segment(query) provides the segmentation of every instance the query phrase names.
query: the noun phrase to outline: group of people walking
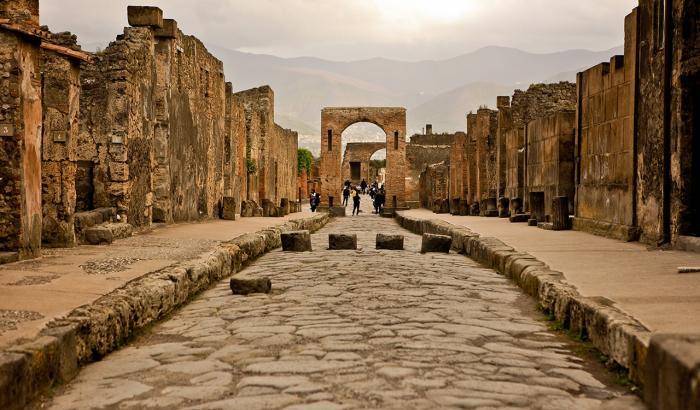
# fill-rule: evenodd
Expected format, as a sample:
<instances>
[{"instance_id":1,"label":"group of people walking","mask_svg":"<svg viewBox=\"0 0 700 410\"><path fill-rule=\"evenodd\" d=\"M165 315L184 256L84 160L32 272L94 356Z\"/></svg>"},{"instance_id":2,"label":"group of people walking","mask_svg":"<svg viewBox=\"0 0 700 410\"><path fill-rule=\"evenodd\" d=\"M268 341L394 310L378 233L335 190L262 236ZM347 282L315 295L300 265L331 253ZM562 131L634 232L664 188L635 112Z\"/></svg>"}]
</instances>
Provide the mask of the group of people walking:
<instances>
[{"instance_id":1,"label":"group of people walking","mask_svg":"<svg viewBox=\"0 0 700 410\"><path fill-rule=\"evenodd\" d=\"M369 194L374 208L373 214L380 214L385 204L386 193L382 184L380 187L376 180L370 185L363 179L359 185L355 186L348 179L344 182L342 191L343 201L342 205L346 207L348 206L350 198L352 198L353 205L352 216L360 214L361 195ZM310 197L310 203L311 211L314 213L320 204L320 194L312 190Z\"/></svg>"}]
</instances>

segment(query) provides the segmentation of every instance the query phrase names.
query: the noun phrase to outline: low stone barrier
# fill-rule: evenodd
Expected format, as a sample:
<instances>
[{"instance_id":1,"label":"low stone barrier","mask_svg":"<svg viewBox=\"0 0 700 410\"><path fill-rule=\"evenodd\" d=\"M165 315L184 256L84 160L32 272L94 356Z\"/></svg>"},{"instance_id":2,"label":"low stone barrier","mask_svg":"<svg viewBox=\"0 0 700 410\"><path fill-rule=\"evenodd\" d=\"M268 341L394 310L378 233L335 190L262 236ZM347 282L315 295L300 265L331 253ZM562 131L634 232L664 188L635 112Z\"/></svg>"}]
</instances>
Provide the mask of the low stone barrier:
<instances>
[{"instance_id":1,"label":"low stone barrier","mask_svg":"<svg viewBox=\"0 0 700 410\"><path fill-rule=\"evenodd\" d=\"M572 333L585 337L599 350L619 365L628 370L630 379L642 385L645 381L645 362L651 334L642 324L613 306L611 302L603 298L584 297L572 286L566 282L562 273L551 270L548 266L531 255L518 251L495 238L482 237L465 227L457 226L441 220L426 220L407 216L400 212L395 217L401 226L417 234L428 233L451 236L453 240L452 249L460 252L510 278L528 294L536 299L543 311L559 322Z\"/></svg>"},{"instance_id":2,"label":"low stone barrier","mask_svg":"<svg viewBox=\"0 0 700 410\"><path fill-rule=\"evenodd\" d=\"M81 366L99 359L123 345L139 330L163 318L204 290L223 279L239 271L246 265L265 253L281 246L281 232L301 230L317 231L329 221L328 214L319 214L312 217L290 221L282 225L239 236L230 241L222 243L210 252L197 259L175 264L145 275L130 282L90 304L77 308L64 318L53 321L33 340L0 351L0 409L22 409L34 398L54 385L70 381L77 373Z\"/></svg>"}]
</instances>

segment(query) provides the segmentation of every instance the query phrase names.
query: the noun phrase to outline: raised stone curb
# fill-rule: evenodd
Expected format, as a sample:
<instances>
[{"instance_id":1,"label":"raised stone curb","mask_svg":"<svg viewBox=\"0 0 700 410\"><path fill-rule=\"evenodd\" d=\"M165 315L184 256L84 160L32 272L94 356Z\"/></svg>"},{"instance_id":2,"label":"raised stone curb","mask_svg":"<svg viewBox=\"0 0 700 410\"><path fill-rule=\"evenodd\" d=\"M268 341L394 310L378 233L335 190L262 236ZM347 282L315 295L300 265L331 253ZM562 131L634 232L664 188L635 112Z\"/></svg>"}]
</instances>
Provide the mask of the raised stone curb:
<instances>
[{"instance_id":1,"label":"raised stone curb","mask_svg":"<svg viewBox=\"0 0 700 410\"><path fill-rule=\"evenodd\" d=\"M510 278L528 294L536 298L541 308L565 327L576 334L588 338L594 346L621 366L628 370L630 379L644 386L645 378L644 369L651 333L638 321L613 306L611 302L603 298L591 298L582 296L573 286L567 283L562 273L551 270L548 266L531 255L518 251L495 238L482 237L465 227L457 226L441 220L426 220L407 216L399 212L396 217L398 223L403 227L417 234L431 233L451 236L453 240L452 249L460 252Z\"/></svg>"},{"instance_id":2,"label":"raised stone curb","mask_svg":"<svg viewBox=\"0 0 700 410\"><path fill-rule=\"evenodd\" d=\"M281 232L301 230L317 231L329 221L328 214L319 214L312 217L287 222L282 225L243 235L222 244L198 259L172 265L133 280L90 304L75 309L64 318L52 321L34 340L0 351L0 409L22 409L34 398L54 385L71 380L77 373L79 367L96 360L117 349L139 330L163 318L201 292L220 280L241 270L246 265L265 253L281 246Z\"/></svg>"}]
</instances>

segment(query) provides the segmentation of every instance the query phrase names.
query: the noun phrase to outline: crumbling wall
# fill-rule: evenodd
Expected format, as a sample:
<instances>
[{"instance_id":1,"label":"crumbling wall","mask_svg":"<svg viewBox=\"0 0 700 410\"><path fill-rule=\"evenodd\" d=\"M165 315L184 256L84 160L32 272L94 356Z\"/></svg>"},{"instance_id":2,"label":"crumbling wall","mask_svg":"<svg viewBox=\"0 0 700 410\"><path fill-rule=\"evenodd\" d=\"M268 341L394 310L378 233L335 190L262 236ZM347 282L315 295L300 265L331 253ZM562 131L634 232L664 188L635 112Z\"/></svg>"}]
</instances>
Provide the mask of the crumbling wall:
<instances>
[{"instance_id":1,"label":"crumbling wall","mask_svg":"<svg viewBox=\"0 0 700 410\"><path fill-rule=\"evenodd\" d=\"M578 74L577 154L579 158L577 181L575 228L608 235L622 239L636 239L634 215L634 123L635 29L629 25L633 20L627 19L625 56L614 56L609 63L603 63Z\"/></svg>"},{"instance_id":2,"label":"crumbling wall","mask_svg":"<svg viewBox=\"0 0 700 410\"><path fill-rule=\"evenodd\" d=\"M497 111L491 110L487 108L482 108L477 111L476 120L475 133L476 153L475 151L476 170L476 202L480 202L489 198L497 197L498 192L496 139L497 129Z\"/></svg>"},{"instance_id":3,"label":"crumbling wall","mask_svg":"<svg viewBox=\"0 0 700 410\"><path fill-rule=\"evenodd\" d=\"M455 138L455 134L416 134L411 137L409 142L406 147L406 197L411 206L418 206L420 199L420 190L419 183L421 174L427 165L450 161L450 153L451 145Z\"/></svg>"},{"instance_id":4,"label":"crumbling wall","mask_svg":"<svg viewBox=\"0 0 700 410\"><path fill-rule=\"evenodd\" d=\"M298 133L283 128L274 123L274 91L268 86L264 86L235 93L232 100L243 108L245 129L246 172L247 176L246 189L246 198L261 204L263 200L268 200L279 206L282 198L294 200L297 196L297 163Z\"/></svg>"},{"instance_id":5,"label":"crumbling wall","mask_svg":"<svg viewBox=\"0 0 700 410\"><path fill-rule=\"evenodd\" d=\"M477 195L477 157L476 153L477 149L477 136L476 132L477 118L477 114L469 113L467 116L467 130L466 153L465 162L466 160L466 176L464 180L464 188L466 191L466 198L469 205L478 202Z\"/></svg>"},{"instance_id":6,"label":"crumbling wall","mask_svg":"<svg viewBox=\"0 0 700 410\"><path fill-rule=\"evenodd\" d=\"M573 207L575 191L574 176L574 159L575 111L564 111L529 122L528 127L528 133L527 182L528 192L545 192L545 213L550 216L552 212L552 199L557 196L565 196L569 197L570 212L573 213Z\"/></svg>"},{"instance_id":7,"label":"crumbling wall","mask_svg":"<svg viewBox=\"0 0 700 410\"><path fill-rule=\"evenodd\" d=\"M465 184L466 172L466 161L467 135L462 132L456 132L454 136L453 142L450 148L449 162L450 166L449 182L450 184L449 188L450 200L466 200Z\"/></svg>"},{"instance_id":8,"label":"crumbling wall","mask_svg":"<svg viewBox=\"0 0 700 410\"><path fill-rule=\"evenodd\" d=\"M44 245L68 247L76 244L74 225L74 216L76 204L77 147L79 127L78 119L80 86L80 65L78 61L45 48L42 52L43 91L42 182L42 241ZM53 35L54 42L73 49L80 49L76 44L76 37L67 32Z\"/></svg>"},{"instance_id":9,"label":"crumbling wall","mask_svg":"<svg viewBox=\"0 0 700 410\"><path fill-rule=\"evenodd\" d=\"M436 164L432 164L425 167L424 171L421 172L419 179L419 198L421 207L436 210L436 203L439 209L448 198L448 188L449 168L446 163L442 162Z\"/></svg>"},{"instance_id":10,"label":"crumbling wall","mask_svg":"<svg viewBox=\"0 0 700 410\"><path fill-rule=\"evenodd\" d=\"M243 107L239 100L233 98L232 83L226 83L226 103L224 154L224 196L233 197L237 204L241 204L241 200L246 197L245 174L246 176L245 161L246 144L245 125L245 115Z\"/></svg>"},{"instance_id":11,"label":"crumbling wall","mask_svg":"<svg viewBox=\"0 0 700 410\"><path fill-rule=\"evenodd\" d=\"M0 178L3 187L0 191L0 252L18 252L20 258L37 257L40 251L42 220L41 189L41 164L42 96L40 68L40 39L1 27L0 28L0 70L3 78L0 84ZM0 17L9 18L11 22L22 24L35 29L38 24L38 1L0 2Z\"/></svg>"}]
</instances>

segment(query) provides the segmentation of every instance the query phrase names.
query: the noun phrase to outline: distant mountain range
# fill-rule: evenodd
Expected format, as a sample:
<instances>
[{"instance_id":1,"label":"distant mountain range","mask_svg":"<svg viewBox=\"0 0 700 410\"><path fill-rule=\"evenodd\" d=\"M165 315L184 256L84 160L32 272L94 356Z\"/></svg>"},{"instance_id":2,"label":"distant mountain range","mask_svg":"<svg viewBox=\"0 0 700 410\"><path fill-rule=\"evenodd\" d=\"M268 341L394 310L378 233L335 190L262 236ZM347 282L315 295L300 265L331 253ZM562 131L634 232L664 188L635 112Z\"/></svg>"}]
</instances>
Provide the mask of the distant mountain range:
<instances>
[{"instance_id":1,"label":"distant mountain range","mask_svg":"<svg viewBox=\"0 0 700 410\"><path fill-rule=\"evenodd\" d=\"M433 123L435 131L456 131L465 129L465 114L483 105L494 106L497 95L510 95L517 88L525 89L533 82L575 81L576 72L607 60L613 55L622 53L622 46L604 51L570 50L555 53L535 54L512 48L490 46L448 60L408 62L379 58L357 61L341 62L309 57L287 58L241 52L219 47L210 47L211 51L224 62L227 79L233 82L235 91L268 84L275 90L277 121L283 126L297 130L303 135L301 144L317 151L320 128L320 109L326 106L405 106L408 110L408 128L411 133L420 131L425 123Z\"/></svg>"},{"instance_id":2,"label":"distant mountain range","mask_svg":"<svg viewBox=\"0 0 700 410\"><path fill-rule=\"evenodd\" d=\"M494 106L497 95L511 95L516 88L525 89L532 83L543 82L574 81L577 72L597 64L623 52L622 46L603 51L572 50L543 54L531 53L512 48L490 46L446 60L432 60L409 62L379 58L357 61L339 62L310 57L284 58L267 55L247 53L209 45L210 51L224 62L227 80L232 82L236 91L268 84L274 89L276 98L276 117L279 124L298 131L301 136L300 144L317 151L320 143L320 109L326 106L403 106L407 108L409 133L418 132L428 123L432 123L436 132L465 130L465 114L483 105ZM361 127L345 139L354 140L370 137L371 127Z\"/></svg>"}]
</instances>

